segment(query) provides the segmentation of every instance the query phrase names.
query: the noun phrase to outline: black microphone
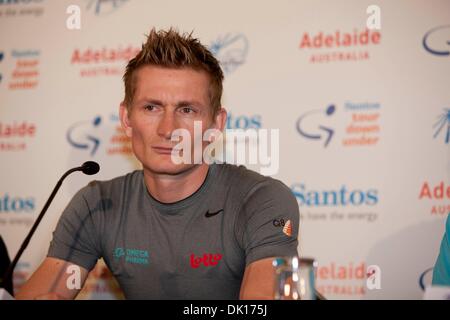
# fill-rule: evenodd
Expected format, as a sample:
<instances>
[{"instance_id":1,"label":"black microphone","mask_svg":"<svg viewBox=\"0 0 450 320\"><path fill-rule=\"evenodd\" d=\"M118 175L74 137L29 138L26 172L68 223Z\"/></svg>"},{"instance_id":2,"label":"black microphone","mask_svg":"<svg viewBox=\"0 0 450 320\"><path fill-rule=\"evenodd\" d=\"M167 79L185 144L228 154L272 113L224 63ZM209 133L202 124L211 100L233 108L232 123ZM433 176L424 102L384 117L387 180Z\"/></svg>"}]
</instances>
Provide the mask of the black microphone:
<instances>
[{"instance_id":1,"label":"black microphone","mask_svg":"<svg viewBox=\"0 0 450 320\"><path fill-rule=\"evenodd\" d=\"M100 168L99 164L93 161L88 161L84 163L82 163L84 164L80 167L82 172L87 175L93 175L99 172Z\"/></svg>"},{"instance_id":2,"label":"black microphone","mask_svg":"<svg viewBox=\"0 0 450 320\"><path fill-rule=\"evenodd\" d=\"M50 196L32 227L30 231L25 239L15 257L2 278L0 276L0 288L5 288L13 297L14 295L12 281L13 272L16 265L24 251L28 245L31 239L39 224L51 203L60 187L63 181L67 176L76 171L81 171L87 175L93 175L99 172L100 168L99 164L93 161L87 161L80 166L71 169L66 172L60 179L57 183Z\"/></svg>"}]
</instances>

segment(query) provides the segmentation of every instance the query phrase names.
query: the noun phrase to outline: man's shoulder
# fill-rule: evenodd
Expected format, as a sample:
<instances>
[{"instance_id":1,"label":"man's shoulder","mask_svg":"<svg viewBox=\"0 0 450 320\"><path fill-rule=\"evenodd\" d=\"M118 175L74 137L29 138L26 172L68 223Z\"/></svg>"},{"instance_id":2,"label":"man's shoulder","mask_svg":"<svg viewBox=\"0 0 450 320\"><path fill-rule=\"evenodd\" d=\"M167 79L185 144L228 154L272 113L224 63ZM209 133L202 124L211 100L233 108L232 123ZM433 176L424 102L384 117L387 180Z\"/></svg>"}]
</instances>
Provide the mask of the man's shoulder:
<instances>
[{"instance_id":1,"label":"man's shoulder","mask_svg":"<svg viewBox=\"0 0 450 320\"><path fill-rule=\"evenodd\" d=\"M232 185L238 187L248 187L271 179L241 165L236 165L224 163L222 164L216 164L219 173L218 178L228 185Z\"/></svg>"},{"instance_id":2,"label":"man's shoulder","mask_svg":"<svg viewBox=\"0 0 450 320\"><path fill-rule=\"evenodd\" d=\"M228 164L219 164L219 170L222 177L222 181L242 196L248 197L255 193L269 195L276 195L283 193L289 196L293 196L289 188L281 181L268 176L264 176L241 165L240 166Z\"/></svg>"},{"instance_id":3,"label":"man's shoulder","mask_svg":"<svg viewBox=\"0 0 450 320\"><path fill-rule=\"evenodd\" d=\"M126 174L112 178L108 180L93 180L80 190L78 193L86 197L93 195L97 197L99 193L103 195L108 194L112 194L118 192L122 192L123 188L127 188L129 186L135 185L142 181L142 170L136 170Z\"/></svg>"}]
</instances>

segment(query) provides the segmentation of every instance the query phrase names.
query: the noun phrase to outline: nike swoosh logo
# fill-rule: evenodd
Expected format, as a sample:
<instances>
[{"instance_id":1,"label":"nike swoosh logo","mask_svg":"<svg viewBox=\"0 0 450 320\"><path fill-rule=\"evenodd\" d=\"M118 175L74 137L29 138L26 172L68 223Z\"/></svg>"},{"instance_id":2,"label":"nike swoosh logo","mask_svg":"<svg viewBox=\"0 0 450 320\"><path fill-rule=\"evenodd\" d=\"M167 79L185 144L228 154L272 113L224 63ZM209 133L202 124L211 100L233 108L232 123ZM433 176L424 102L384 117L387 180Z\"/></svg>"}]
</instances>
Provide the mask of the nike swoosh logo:
<instances>
[{"instance_id":1,"label":"nike swoosh logo","mask_svg":"<svg viewBox=\"0 0 450 320\"><path fill-rule=\"evenodd\" d=\"M208 218L216 215L219 214L219 213L224 211L225 210L221 209L215 212L211 212L207 211L205 214L205 217L209 217Z\"/></svg>"}]
</instances>

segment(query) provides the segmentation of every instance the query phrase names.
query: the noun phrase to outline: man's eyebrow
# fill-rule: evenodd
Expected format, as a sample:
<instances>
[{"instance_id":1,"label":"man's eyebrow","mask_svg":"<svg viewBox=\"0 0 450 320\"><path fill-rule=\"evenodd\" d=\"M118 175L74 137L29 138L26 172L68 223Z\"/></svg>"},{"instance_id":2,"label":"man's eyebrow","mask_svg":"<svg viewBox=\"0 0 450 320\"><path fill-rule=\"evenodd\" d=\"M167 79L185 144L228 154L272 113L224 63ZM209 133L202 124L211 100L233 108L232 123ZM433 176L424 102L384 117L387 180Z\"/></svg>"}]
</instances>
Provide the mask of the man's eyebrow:
<instances>
[{"instance_id":1,"label":"man's eyebrow","mask_svg":"<svg viewBox=\"0 0 450 320\"><path fill-rule=\"evenodd\" d=\"M195 100L182 100L177 103L177 107L195 106L202 106L202 103L199 102Z\"/></svg>"},{"instance_id":2,"label":"man's eyebrow","mask_svg":"<svg viewBox=\"0 0 450 320\"><path fill-rule=\"evenodd\" d=\"M202 106L202 103L198 102L200 101L192 100L183 100L176 103L176 107L196 106ZM137 101L137 103L147 103L160 106L164 106L166 104L160 100L151 98L142 98Z\"/></svg>"},{"instance_id":3,"label":"man's eyebrow","mask_svg":"<svg viewBox=\"0 0 450 320\"><path fill-rule=\"evenodd\" d=\"M138 99L138 103L148 103L156 105L160 105L161 106L165 104L161 101L156 99L148 98L143 98L139 100Z\"/></svg>"}]
</instances>

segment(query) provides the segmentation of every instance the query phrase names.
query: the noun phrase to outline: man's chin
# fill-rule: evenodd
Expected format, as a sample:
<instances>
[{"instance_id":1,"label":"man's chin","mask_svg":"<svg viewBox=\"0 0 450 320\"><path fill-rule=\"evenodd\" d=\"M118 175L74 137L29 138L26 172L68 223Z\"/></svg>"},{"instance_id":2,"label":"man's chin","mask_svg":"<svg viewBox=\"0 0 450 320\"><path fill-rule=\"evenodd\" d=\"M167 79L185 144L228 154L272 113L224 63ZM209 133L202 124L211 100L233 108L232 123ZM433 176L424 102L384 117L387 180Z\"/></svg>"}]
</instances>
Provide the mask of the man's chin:
<instances>
[{"instance_id":1,"label":"man's chin","mask_svg":"<svg viewBox=\"0 0 450 320\"><path fill-rule=\"evenodd\" d=\"M196 165L190 164L185 164L163 163L159 163L157 164L151 164L143 167L149 172L149 173L163 175L179 175L184 173L193 169Z\"/></svg>"}]
</instances>

